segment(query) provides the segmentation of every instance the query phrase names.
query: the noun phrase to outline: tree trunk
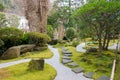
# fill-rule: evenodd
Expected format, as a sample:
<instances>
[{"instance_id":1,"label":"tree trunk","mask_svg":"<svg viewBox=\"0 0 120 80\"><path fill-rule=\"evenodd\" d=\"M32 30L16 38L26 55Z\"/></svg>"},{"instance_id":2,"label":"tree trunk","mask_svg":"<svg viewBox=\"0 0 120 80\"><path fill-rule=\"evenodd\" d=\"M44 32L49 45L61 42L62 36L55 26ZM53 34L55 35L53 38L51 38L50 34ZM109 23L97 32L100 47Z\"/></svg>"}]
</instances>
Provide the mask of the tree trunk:
<instances>
[{"instance_id":1,"label":"tree trunk","mask_svg":"<svg viewBox=\"0 0 120 80\"><path fill-rule=\"evenodd\" d=\"M30 31L35 31L43 33L47 32L46 31L47 20L48 6L48 2L49 4L48 0L24 0L26 1L25 6L26 4L25 9L26 7L25 14L26 18L27 18L30 29Z\"/></svg>"},{"instance_id":2,"label":"tree trunk","mask_svg":"<svg viewBox=\"0 0 120 80\"><path fill-rule=\"evenodd\" d=\"M105 50L108 50L108 48L110 40L110 34L108 34L107 38L107 42L105 48Z\"/></svg>"},{"instance_id":3,"label":"tree trunk","mask_svg":"<svg viewBox=\"0 0 120 80\"><path fill-rule=\"evenodd\" d=\"M103 45L102 48L104 51L106 44L107 34L107 30L106 30L103 41Z\"/></svg>"},{"instance_id":4,"label":"tree trunk","mask_svg":"<svg viewBox=\"0 0 120 80\"><path fill-rule=\"evenodd\" d=\"M102 55L102 30L100 25L99 28L98 36L99 48L99 55L97 56L101 57Z\"/></svg>"}]
</instances>

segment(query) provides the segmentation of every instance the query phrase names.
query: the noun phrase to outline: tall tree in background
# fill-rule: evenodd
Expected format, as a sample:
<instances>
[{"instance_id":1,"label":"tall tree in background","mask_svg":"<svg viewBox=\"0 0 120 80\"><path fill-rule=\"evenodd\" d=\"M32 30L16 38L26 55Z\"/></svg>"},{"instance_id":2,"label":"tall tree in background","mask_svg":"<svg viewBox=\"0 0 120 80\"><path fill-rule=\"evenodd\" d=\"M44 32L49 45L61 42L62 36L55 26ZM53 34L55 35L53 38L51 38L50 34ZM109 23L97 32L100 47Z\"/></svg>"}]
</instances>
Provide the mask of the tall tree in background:
<instances>
[{"instance_id":1,"label":"tall tree in background","mask_svg":"<svg viewBox=\"0 0 120 80\"><path fill-rule=\"evenodd\" d=\"M103 0L101 1L99 1L91 3L86 4L80 8L75 12L74 13L74 17L76 17L79 21L80 22L82 23L80 24L85 24L85 28L84 26L83 28L93 29L92 30L91 32L95 33L96 37L97 35L99 46L99 54L101 57L102 53L102 49L107 50L109 45L110 40L112 36L112 33L113 35L116 31L116 28L119 33L120 31L120 25L119 27L120 23L120 2L115 2L117 1L110 2Z\"/></svg>"},{"instance_id":2,"label":"tall tree in background","mask_svg":"<svg viewBox=\"0 0 120 80\"><path fill-rule=\"evenodd\" d=\"M47 32L46 31L47 17L48 9L49 11L48 7L49 9L49 0L25 0L25 15L28 21L30 29L30 31L35 31L43 33Z\"/></svg>"}]
</instances>

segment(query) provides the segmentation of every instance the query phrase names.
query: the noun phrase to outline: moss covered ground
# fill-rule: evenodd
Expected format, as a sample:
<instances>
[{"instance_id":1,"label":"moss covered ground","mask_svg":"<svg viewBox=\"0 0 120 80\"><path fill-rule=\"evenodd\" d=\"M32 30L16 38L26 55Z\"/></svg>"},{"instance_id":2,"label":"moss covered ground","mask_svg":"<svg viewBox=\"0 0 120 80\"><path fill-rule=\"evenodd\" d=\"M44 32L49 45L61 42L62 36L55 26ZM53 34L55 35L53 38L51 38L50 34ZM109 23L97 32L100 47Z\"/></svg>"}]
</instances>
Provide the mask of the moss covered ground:
<instances>
[{"instance_id":1,"label":"moss covered ground","mask_svg":"<svg viewBox=\"0 0 120 80\"><path fill-rule=\"evenodd\" d=\"M46 63L43 71L31 71L27 70L28 68L28 63L23 63L21 64L20 64L9 67L2 69L0 69L0 80L54 80L54 79L56 75L56 70L51 66L47 64Z\"/></svg>"},{"instance_id":2,"label":"moss covered ground","mask_svg":"<svg viewBox=\"0 0 120 80\"><path fill-rule=\"evenodd\" d=\"M94 72L95 73L93 77L95 80L97 80L100 76L105 75L109 77L110 77L112 68L112 64L115 57L114 53L115 52L111 50L107 51L103 51L102 56L100 57L98 57L98 52L92 53L88 53L76 52L76 48L74 47L68 46L70 47L66 47L68 50L72 52L73 56L70 58L80 66L78 67L83 67L85 70L85 72ZM61 58L62 58L62 54L60 48L59 50L61 54ZM71 68L73 68L72 66Z\"/></svg>"}]
</instances>

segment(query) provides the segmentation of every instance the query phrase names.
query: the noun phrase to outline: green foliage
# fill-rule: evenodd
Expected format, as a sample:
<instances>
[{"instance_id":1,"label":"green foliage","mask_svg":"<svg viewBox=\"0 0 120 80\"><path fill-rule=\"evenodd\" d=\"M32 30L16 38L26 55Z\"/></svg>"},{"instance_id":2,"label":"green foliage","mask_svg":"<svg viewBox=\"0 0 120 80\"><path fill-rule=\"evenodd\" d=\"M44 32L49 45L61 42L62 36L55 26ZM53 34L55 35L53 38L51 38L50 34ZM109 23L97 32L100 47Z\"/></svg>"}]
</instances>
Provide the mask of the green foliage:
<instances>
[{"instance_id":1,"label":"green foliage","mask_svg":"<svg viewBox=\"0 0 120 80\"><path fill-rule=\"evenodd\" d=\"M7 22L6 18L5 13L1 12L0 13L0 28L6 26L6 20Z\"/></svg>"},{"instance_id":2,"label":"green foliage","mask_svg":"<svg viewBox=\"0 0 120 80\"><path fill-rule=\"evenodd\" d=\"M78 45L79 45L79 41L76 41L76 40L72 42L72 46L75 47Z\"/></svg>"},{"instance_id":3,"label":"green foliage","mask_svg":"<svg viewBox=\"0 0 120 80\"><path fill-rule=\"evenodd\" d=\"M86 36L87 34L91 36L88 37L91 37L96 38L96 36L98 40L100 44L99 43L99 51L101 51L100 49L101 49L100 47L104 48L102 49L107 49L108 47L108 45L110 41L110 37L112 37L114 33L115 34L119 32L120 32L120 25L119 27L120 23L119 24L120 20L120 12L119 14L120 6L120 2L116 1L109 1L111 2L105 0L101 0L93 2L92 2L84 5L77 10L76 10L72 16L78 20L80 25L81 25L80 30L81 28L82 36Z\"/></svg>"},{"instance_id":4,"label":"green foliage","mask_svg":"<svg viewBox=\"0 0 120 80\"><path fill-rule=\"evenodd\" d=\"M4 43L0 38L0 47L4 45Z\"/></svg>"},{"instance_id":5,"label":"green foliage","mask_svg":"<svg viewBox=\"0 0 120 80\"><path fill-rule=\"evenodd\" d=\"M34 44L40 46L42 46L48 42L52 41L51 40L51 38L46 34L41 33L37 32L31 32L24 34L27 36L29 44Z\"/></svg>"},{"instance_id":6,"label":"green foliage","mask_svg":"<svg viewBox=\"0 0 120 80\"><path fill-rule=\"evenodd\" d=\"M52 39L53 37L53 35L54 31L52 26L51 25L47 25L47 33Z\"/></svg>"},{"instance_id":7,"label":"green foliage","mask_svg":"<svg viewBox=\"0 0 120 80\"><path fill-rule=\"evenodd\" d=\"M75 38L76 35L75 30L74 28L70 27L71 28L67 29L66 33L66 37L71 40L74 38Z\"/></svg>"},{"instance_id":8,"label":"green foliage","mask_svg":"<svg viewBox=\"0 0 120 80\"><path fill-rule=\"evenodd\" d=\"M0 11L3 11L4 7L2 3L0 3Z\"/></svg>"},{"instance_id":9,"label":"green foliage","mask_svg":"<svg viewBox=\"0 0 120 80\"><path fill-rule=\"evenodd\" d=\"M21 44L21 39L23 36L23 32L20 30L16 28L12 27L11 28L9 27L4 27L6 28L1 28L0 31L0 39L4 41L5 45L3 45L7 48L12 47L10 46L15 46Z\"/></svg>"}]
</instances>

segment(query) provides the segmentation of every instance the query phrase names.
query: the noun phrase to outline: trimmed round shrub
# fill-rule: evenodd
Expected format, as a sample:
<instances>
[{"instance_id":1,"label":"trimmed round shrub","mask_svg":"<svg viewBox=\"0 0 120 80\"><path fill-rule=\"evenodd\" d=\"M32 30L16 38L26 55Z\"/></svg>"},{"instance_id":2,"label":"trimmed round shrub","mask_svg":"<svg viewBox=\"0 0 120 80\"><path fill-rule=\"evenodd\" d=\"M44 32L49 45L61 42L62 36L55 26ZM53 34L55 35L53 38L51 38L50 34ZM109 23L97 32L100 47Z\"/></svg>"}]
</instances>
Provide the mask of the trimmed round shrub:
<instances>
[{"instance_id":1,"label":"trimmed round shrub","mask_svg":"<svg viewBox=\"0 0 120 80\"><path fill-rule=\"evenodd\" d=\"M75 29L71 27L72 28L69 28L66 32L66 37L71 40L74 38L76 38L74 37L76 36Z\"/></svg>"},{"instance_id":2,"label":"trimmed round shrub","mask_svg":"<svg viewBox=\"0 0 120 80\"><path fill-rule=\"evenodd\" d=\"M8 50L9 47L16 46L20 44L21 44L21 40L23 36L23 31L18 29L14 27L3 27L5 28L1 28L0 31L0 38L3 42L4 40L4 45Z\"/></svg>"},{"instance_id":3,"label":"trimmed round shrub","mask_svg":"<svg viewBox=\"0 0 120 80\"><path fill-rule=\"evenodd\" d=\"M28 40L29 45L30 44L34 44L38 46L43 46L47 43L51 41L51 38L46 34L41 33L37 32L30 32L25 34Z\"/></svg>"}]
</instances>

